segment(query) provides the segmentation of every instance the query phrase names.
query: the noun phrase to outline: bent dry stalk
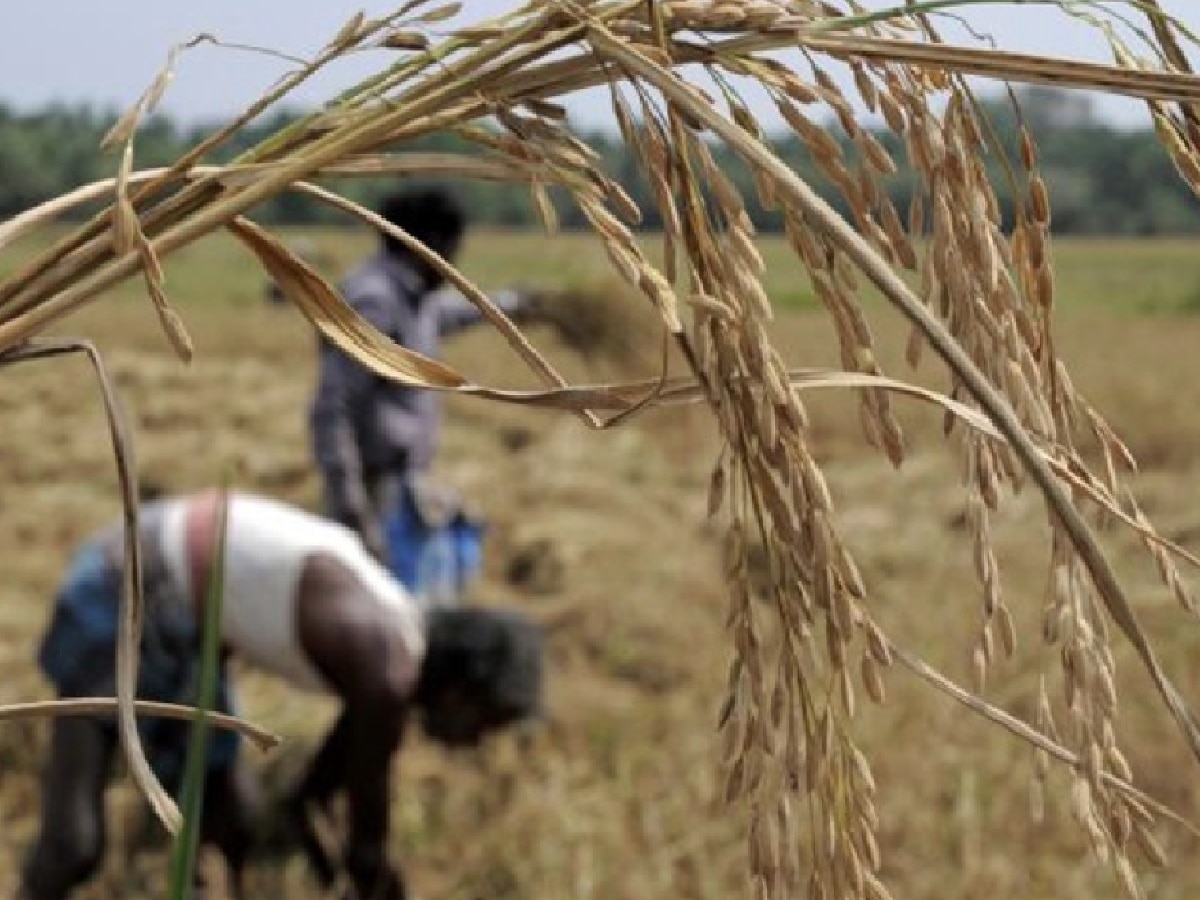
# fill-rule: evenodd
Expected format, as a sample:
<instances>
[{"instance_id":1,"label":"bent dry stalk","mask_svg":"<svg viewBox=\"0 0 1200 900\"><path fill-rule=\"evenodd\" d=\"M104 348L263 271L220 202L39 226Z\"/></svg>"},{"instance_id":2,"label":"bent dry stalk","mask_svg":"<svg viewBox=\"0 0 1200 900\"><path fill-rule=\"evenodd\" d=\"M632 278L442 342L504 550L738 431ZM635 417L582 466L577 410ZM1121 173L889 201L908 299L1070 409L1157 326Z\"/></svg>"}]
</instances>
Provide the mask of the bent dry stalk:
<instances>
[{"instance_id":1,"label":"bent dry stalk","mask_svg":"<svg viewBox=\"0 0 1200 900\"><path fill-rule=\"evenodd\" d=\"M136 462L125 416L100 354L90 342L74 340L57 341L31 341L15 349L0 354L0 366L16 362L82 353L92 366L98 381L109 427L123 508L125 554L116 653L118 716L118 732L126 758L136 782L158 817L173 832L179 827L180 819L178 809L149 766L137 730L134 702L136 694L138 658L144 604L140 544L138 538L138 499L136 491Z\"/></svg>"}]
</instances>

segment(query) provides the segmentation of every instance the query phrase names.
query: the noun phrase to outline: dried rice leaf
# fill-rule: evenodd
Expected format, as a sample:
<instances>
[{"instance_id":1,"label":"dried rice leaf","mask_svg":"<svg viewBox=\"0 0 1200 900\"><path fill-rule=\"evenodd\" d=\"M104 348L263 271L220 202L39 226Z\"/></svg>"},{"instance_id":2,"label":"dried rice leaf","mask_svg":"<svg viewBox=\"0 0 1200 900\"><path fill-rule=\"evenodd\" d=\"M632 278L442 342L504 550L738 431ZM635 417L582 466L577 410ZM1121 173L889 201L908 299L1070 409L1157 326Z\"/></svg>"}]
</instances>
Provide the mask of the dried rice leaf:
<instances>
[{"instance_id":1,"label":"dried rice leaf","mask_svg":"<svg viewBox=\"0 0 1200 900\"><path fill-rule=\"evenodd\" d=\"M469 382L451 367L402 347L384 336L358 316L319 273L290 252L285 245L248 220L239 217L229 224L229 230L257 256L266 271L287 297L298 305L326 339L376 373L413 387L460 388Z\"/></svg>"}]
</instances>

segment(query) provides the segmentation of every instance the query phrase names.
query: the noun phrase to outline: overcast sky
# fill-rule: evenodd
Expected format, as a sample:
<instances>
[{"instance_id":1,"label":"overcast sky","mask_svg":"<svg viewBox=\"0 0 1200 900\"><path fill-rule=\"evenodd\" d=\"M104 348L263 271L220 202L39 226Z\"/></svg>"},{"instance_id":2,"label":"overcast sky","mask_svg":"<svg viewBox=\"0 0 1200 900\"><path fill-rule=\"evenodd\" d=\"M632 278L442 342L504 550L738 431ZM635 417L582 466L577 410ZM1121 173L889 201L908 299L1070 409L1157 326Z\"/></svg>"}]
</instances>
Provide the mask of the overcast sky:
<instances>
[{"instance_id":1,"label":"overcast sky","mask_svg":"<svg viewBox=\"0 0 1200 900\"><path fill-rule=\"evenodd\" d=\"M297 0L104 0L5 0L0 19L0 101L24 110L52 101L89 101L126 107L136 99L164 62L169 47L206 32L228 42L262 46L304 57L313 54L357 9L376 16L399 8L400 0L358 0L354 2L301 2ZM231 49L202 46L184 53L163 109L191 121L224 118L242 109L289 68L286 62ZM974 29L990 33L1003 47L1094 60L1107 59L1103 42L1087 29L1045 6L1003 4L972 6L969 17ZM293 94L295 103L315 105L382 66L380 56L365 54ZM478 21L519 7L517 0L467 0L457 22ZM1135 103L1107 98L1099 105L1104 114L1125 125L1146 124L1145 108ZM594 94L571 103L572 116L581 124L608 124L605 108ZM1166 0L1165 7L1176 12L1191 7L1187 0ZM1194 26L1200 25L1200 11L1189 11L1184 17ZM963 35L947 22L945 33ZM878 0L868 0L866 6L883 6Z\"/></svg>"}]
</instances>

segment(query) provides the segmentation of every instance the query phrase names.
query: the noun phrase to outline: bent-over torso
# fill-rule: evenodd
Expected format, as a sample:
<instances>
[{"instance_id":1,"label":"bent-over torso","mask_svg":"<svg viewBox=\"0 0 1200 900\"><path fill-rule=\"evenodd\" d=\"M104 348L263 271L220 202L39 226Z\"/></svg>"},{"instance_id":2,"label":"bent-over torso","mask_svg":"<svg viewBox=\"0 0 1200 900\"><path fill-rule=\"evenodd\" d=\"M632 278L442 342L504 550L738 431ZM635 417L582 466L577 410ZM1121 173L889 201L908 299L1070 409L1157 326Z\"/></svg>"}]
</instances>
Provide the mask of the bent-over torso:
<instances>
[{"instance_id":1,"label":"bent-over torso","mask_svg":"<svg viewBox=\"0 0 1200 900\"><path fill-rule=\"evenodd\" d=\"M413 599L368 552L350 529L283 503L260 496L236 493L229 495L221 604L221 636L224 645L252 666L279 677L301 689L324 692L330 689L303 649L297 627L298 594L306 565L314 553L337 560L387 612L387 622L399 635L414 664L419 665L425 650L424 622ZM142 521L143 575L149 607L183 602L193 607L202 621L207 570L216 563L212 545L215 503L213 493L143 504ZM113 553L120 553L119 529L110 544Z\"/></svg>"}]
</instances>

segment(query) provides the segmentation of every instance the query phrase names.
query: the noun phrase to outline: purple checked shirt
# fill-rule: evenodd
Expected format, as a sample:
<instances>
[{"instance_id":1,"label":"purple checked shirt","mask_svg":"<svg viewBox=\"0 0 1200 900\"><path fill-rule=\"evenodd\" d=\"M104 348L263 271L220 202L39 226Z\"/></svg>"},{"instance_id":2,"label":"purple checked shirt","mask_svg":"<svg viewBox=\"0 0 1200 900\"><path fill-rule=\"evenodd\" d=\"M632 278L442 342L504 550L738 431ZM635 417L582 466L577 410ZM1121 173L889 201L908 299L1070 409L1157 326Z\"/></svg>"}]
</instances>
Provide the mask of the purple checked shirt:
<instances>
[{"instance_id":1,"label":"purple checked shirt","mask_svg":"<svg viewBox=\"0 0 1200 900\"><path fill-rule=\"evenodd\" d=\"M440 399L436 391L408 387L377 376L321 337L319 344L319 376L309 417L314 453L325 482L327 514L344 522L360 522L371 506L367 485L380 476L425 471L431 466L439 444ZM347 302L378 330L401 346L436 360L443 337L485 320L471 302L451 287L425 294L418 274L402 261L380 250L348 275L340 287ZM511 315L518 310L522 297L512 290L489 295L496 305Z\"/></svg>"}]
</instances>

